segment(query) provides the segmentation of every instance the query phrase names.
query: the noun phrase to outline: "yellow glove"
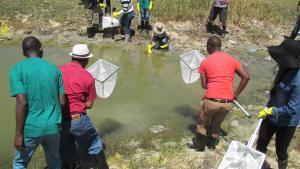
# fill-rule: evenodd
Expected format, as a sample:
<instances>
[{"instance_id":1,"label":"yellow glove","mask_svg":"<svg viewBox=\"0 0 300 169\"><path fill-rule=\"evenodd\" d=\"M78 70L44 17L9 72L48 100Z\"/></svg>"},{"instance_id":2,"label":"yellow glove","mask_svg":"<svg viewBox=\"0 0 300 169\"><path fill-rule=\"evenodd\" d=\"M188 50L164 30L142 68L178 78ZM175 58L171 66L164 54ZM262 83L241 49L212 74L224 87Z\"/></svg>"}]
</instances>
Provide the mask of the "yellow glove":
<instances>
[{"instance_id":1,"label":"yellow glove","mask_svg":"<svg viewBox=\"0 0 300 169\"><path fill-rule=\"evenodd\" d=\"M0 35L5 35L9 33L9 28L7 24L1 21L0 22Z\"/></svg>"},{"instance_id":2,"label":"yellow glove","mask_svg":"<svg viewBox=\"0 0 300 169\"><path fill-rule=\"evenodd\" d=\"M137 11L140 12L140 3L138 1L137 6Z\"/></svg>"},{"instance_id":3,"label":"yellow glove","mask_svg":"<svg viewBox=\"0 0 300 169\"><path fill-rule=\"evenodd\" d=\"M122 14L119 12L113 12L112 15L114 17L120 16Z\"/></svg>"},{"instance_id":4,"label":"yellow glove","mask_svg":"<svg viewBox=\"0 0 300 169\"><path fill-rule=\"evenodd\" d=\"M149 11L152 11L153 6L153 2L154 1L150 0L149 9Z\"/></svg>"},{"instance_id":5,"label":"yellow glove","mask_svg":"<svg viewBox=\"0 0 300 169\"><path fill-rule=\"evenodd\" d=\"M272 115L272 113L273 107L269 108L268 108L259 112L258 117L260 118L264 118L270 115Z\"/></svg>"},{"instance_id":6,"label":"yellow glove","mask_svg":"<svg viewBox=\"0 0 300 169\"><path fill-rule=\"evenodd\" d=\"M147 47L147 50L148 54L152 54L152 49L154 45L149 44Z\"/></svg>"},{"instance_id":7,"label":"yellow glove","mask_svg":"<svg viewBox=\"0 0 300 169\"><path fill-rule=\"evenodd\" d=\"M168 47L168 44L166 44L159 47L162 49L164 49Z\"/></svg>"},{"instance_id":8,"label":"yellow glove","mask_svg":"<svg viewBox=\"0 0 300 169\"><path fill-rule=\"evenodd\" d=\"M99 7L102 8L106 8L107 6L107 5L103 3L99 3Z\"/></svg>"}]
</instances>

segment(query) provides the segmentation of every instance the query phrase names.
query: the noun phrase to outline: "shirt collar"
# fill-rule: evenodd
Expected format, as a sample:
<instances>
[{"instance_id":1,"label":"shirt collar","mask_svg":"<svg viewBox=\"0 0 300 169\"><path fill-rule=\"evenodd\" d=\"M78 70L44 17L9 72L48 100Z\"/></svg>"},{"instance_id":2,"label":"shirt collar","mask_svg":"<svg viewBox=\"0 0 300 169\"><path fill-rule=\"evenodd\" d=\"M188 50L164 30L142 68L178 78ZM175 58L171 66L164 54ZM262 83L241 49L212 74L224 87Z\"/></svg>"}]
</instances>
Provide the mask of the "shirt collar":
<instances>
[{"instance_id":1,"label":"shirt collar","mask_svg":"<svg viewBox=\"0 0 300 169\"><path fill-rule=\"evenodd\" d=\"M69 65L75 66L78 67L83 68L81 64L79 63L74 62L70 62Z\"/></svg>"}]
</instances>

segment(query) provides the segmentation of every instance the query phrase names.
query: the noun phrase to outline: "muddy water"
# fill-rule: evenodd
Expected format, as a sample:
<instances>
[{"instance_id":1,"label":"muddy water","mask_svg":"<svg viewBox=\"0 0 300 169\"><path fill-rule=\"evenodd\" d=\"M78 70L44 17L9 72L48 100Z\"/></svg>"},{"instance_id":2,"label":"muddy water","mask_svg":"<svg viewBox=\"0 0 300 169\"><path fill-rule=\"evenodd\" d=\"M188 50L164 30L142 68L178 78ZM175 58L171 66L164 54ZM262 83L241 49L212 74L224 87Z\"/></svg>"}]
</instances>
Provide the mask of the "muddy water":
<instances>
[{"instance_id":1,"label":"muddy water","mask_svg":"<svg viewBox=\"0 0 300 169\"><path fill-rule=\"evenodd\" d=\"M96 56L90 60L90 64L101 58L112 62L120 67L117 84L113 94L107 99L97 99L92 110L88 112L95 126L104 139L104 142L109 145L122 144L132 138L136 138L141 133L149 133L149 137L156 136L150 132L149 128L153 126L162 125L166 130L160 134L167 135L166 139L177 138L189 132L188 126L197 120L197 113L203 91L200 87L200 82L189 85L184 84L181 76L178 57L177 53L157 53L149 56L144 53L143 47L139 46L132 46L126 47L116 44L106 44L108 45L94 46L91 49ZM13 140L15 123L14 110L15 103L13 98L9 98L9 93L8 74L9 70L14 64L22 59L21 52L18 46L2 46L0 48L1 53L0 72L0 108L1 112L0 125L0 162L12 158L14 153L12 142ZM233 50L230 54L236 54L246 66L252 78L250 83L245 92L240 98L240 102L250 104L261 105L264 101L264 92L272 79L272 69L274 63L263 60L266 54L260 53L252 56L243 50ZM69 60L67 54L70 47L61 48L45 47L45 59L57 65L61 65Z\"/></svg>"}]
</instances>

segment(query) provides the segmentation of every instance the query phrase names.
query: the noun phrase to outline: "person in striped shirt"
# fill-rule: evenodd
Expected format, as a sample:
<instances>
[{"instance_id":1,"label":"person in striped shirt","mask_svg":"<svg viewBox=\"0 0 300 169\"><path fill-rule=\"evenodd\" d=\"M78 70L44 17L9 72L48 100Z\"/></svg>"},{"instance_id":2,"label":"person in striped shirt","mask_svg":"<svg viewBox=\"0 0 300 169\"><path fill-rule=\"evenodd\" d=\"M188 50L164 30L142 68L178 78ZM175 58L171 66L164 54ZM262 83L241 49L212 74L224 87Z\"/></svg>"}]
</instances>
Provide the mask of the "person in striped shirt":
<instances>
[{"instance_id":1,"label":"person in striped shirt","mask_svg":"<svg viewBox=\"0 0 300 169\"><path fill-rule=\"evenodd\" d=\"M129 43L131 40L131 28L130 30L131 24L135 14L134 9L132 2L132 0L118 0L121 4L122 5L122 9L121 10L117 12L113 12L113 14L112 14L114 17L122 15L121 18L120 22L122 26L124 31L125 41L125 42Z\"/></svg>"}]
</instances>

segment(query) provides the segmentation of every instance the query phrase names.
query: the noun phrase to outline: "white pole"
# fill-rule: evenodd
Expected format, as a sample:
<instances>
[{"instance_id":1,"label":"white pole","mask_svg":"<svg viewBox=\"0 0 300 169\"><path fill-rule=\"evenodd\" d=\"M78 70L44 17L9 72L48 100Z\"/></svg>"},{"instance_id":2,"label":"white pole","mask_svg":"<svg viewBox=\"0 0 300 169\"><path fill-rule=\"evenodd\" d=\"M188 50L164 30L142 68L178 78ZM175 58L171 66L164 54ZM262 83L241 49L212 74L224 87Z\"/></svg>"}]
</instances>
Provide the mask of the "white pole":
<instances>
[{"instance_id":1,"label":"white pole","mask_svg":"<svg viewBox=\"0 0 300 169\"><path fill-rule=\"evenodd\" d=\"M263 121L262 117L261 120L260 118L256 128L254 132L251 136L249 140L248 139L247 147L252 148L253 145L255 141L261 125Z\"/></svg>"},{"instance_id":2,"label":"white pole","mask_svg":"<svg viewBox=\"0 0 300 169\"><path fill-rule=\"evenodd\" d=\"M235 100L233 101L242 111L243 112L247 115L248 118L252 118L252 117L240 104Z\"/></svg>"}]
</instances>

